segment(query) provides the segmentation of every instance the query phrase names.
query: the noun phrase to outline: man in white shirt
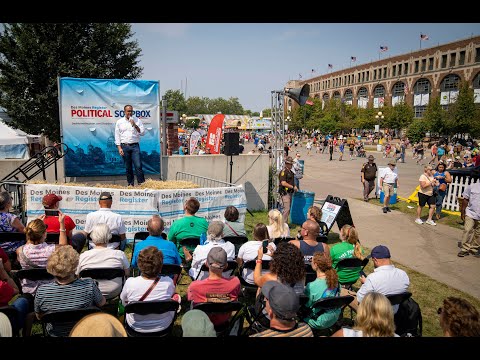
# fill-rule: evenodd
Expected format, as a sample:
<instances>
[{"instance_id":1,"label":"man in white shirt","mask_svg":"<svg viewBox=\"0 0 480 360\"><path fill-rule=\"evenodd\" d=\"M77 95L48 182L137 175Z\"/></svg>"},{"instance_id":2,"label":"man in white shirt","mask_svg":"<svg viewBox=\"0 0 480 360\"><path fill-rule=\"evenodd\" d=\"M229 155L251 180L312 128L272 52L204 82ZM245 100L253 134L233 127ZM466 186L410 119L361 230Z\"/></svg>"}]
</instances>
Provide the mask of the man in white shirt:
<instances>
[{"instance_id":1,"label":"man in white shirt","mask_svg":"<svg viewBox=\"0 0 480 360\"><path fill-rule=\"evenodd\" d=\"M107 247L111 249L117 249L124 250L126 245L126 230L124 222L120 215L111 211L112 201L112 195L108 192L103 192L100 194L99 201L100 209L94 212L88 213L86 217L86 221L84 231L86 234L90 234L94 226L99 223L103 223L107 224L111 231L112 235L119 235L121 242L108 242ZM95 248L95 244L90 239L90 248Z\"/></svg>"},{"instance_id":2,"label":"man in white shirt","mask_svg":"<svg viewBox=\"0 0 480 360\"><path fill-rule=\"evenodd\" d=\"M398 175L393 171L397 165L391 160L388 164L388 168L385 169L380 179L380 186L384 194L384 203L383 212L386 213L391 211L388 205L390 200L391 195L393 195L394 191L394 186L398 187L399 183L398 182Z\"/></svg>"},{"instance_id":3,"label":"man in white shirt","mask_svg":"<svg viewBox=\"0 0 480 360\"><path fill-rule=\"evenodd\" d=\"M126 168L127 182L129 186L134 186L134 177L132 164L135 167L138 185L145 181L140 154L140 145L139 147L140 136L145 135L145 129L143 123L138 118L133 115L133 109L132 105L124 105L125 116L117 120L115 127L115 143L118 149L119 153L122 157Z\"/></svg>"}]
</instances>

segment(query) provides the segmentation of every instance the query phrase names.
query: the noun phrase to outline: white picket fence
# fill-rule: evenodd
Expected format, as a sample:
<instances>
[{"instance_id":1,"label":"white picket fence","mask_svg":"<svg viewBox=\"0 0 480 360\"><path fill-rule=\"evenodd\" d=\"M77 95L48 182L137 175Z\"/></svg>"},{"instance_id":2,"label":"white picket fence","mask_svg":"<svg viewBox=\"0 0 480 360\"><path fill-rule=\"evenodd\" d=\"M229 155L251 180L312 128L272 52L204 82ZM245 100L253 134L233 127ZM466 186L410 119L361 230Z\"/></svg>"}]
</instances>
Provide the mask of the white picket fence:
<instances>
[{"instance_id":1,"label":"white picket fence","mask_svg":"<svg viewBox=\"0 0 480 360\"><path fill-rule=\"evenodd\" d=\"M460 211L460 205L457 198L462 196L464 190L468 184L473 183L480 181L479 177L478 179L473 179L469 176L455 175L452 174L452 183L449 184L446 195L442 204L442 208L447 210L454 211Z\"/></svg>"}]
</instances>

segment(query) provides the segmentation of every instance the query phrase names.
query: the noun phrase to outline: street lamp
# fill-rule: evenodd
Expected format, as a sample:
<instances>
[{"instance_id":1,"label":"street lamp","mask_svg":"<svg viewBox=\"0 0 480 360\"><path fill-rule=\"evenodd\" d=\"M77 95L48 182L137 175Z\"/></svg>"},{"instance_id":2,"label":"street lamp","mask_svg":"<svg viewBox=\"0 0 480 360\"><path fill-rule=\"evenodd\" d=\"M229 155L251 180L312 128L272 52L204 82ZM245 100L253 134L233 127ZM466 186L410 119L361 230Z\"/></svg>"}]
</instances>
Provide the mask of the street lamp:
<instances>
[{"instance_id":1,"label":"street lamp","mask_svg":"<svg viewBox=\"0 0 480 360\"><path fill-rule=\"evenodd\" d=\"M384 119L384 116L382 112L380 110L375 117L377 119Z\"/></svg>"},{"instance_id":2,"label":"street lamp","mask_svg":"<svg viewBox=\"0 0 480 360\"><path fill-rule=\"evenodd\" d=\"M181 117L183 122L183 127L185 127L186 123L186 121L187 115L185 114L184 113Z\"/></svg>"},{"instance_id":3,"label":"street lamp","mask_svg":"<svg viewBox=\"0 0 480 360\"><path fill-rule=\"evenodd\" d=\"M285 130L288 131L289 127L290 119L291 119L289 115L288 115L286 119Z\"/></svg>"}]
</instances>

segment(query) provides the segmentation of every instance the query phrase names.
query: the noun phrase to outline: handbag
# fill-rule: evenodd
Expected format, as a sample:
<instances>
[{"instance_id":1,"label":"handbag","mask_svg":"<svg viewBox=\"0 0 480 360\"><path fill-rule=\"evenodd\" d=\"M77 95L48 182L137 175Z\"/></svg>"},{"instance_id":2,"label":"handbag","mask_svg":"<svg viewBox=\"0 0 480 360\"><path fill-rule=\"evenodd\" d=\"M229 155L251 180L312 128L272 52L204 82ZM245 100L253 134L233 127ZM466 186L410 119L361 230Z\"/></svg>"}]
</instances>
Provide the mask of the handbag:
<instances>
[{"instance_id":1,"label":"handbag","mask_svg":"<svg viewBox=\"0 0 480 360\"><path fill-rule=\"evenodd\" d=\"M447 188L447 184L445 183L441 183L443 184L440 184L438 188L439 190L444 192L444 190L445 192Z\"/></svg>"}]
</instances>

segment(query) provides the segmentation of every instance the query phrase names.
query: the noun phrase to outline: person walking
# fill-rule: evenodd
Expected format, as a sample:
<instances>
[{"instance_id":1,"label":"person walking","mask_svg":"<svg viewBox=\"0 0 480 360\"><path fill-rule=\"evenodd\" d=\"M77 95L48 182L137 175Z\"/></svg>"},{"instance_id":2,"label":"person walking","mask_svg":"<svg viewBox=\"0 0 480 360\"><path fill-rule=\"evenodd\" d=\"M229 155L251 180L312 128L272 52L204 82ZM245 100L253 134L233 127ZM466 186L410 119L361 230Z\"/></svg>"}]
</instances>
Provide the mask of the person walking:
<instances>
[{"instance_id":1,"label":"person walking","mask_svg":"<svg viewBox=\"0 0 480 360\"><path fill-rule=\"evenodd\" d=\"M285 160L285 164L282 170L279 175L279 188L278 190L281 197L283 211L282 212L283 218L285 223L288 223L292 198L294 192L298 191L297 187L294 183L294 174L292 171L293 161L292 157L288 156Z\"/></svg>"},{"instance_id":2,"label":"person walking","mask_svg":"<svg viewBox=\"0 0 480 360\"><path fill-rule=\"evenodd\" d=\"M434 187L438 185L438 182L433 176L432 170L433 172L432 166L428 165L424 167L424 173L419 177L420 189L418 195L419 203L417 207L417 219L414 221L418 224L424 224L420 217L422 209L427 203L429 206L429 212L428 219L424 222L435 227L436 223L432 219L435 209L436 197L433 192Z\"/></svg>"},{"instance_id":3,"label":"person walking","mask_svg":"<svg viewBox=\"0 0 480 360\"><path fill-rule=\"evenodd\" d=\"M142 121L133 115L133 105L125 105L124 110L126 115L118 120L117 121L115 127L115 143L119 152L123 159L126 169L127 180L128 186L134 186L134 181L133 166L135 166L138 186L139 185L145 182L140 153L140 145L139 147L140 136L145 135L145 129Z\"/></svg>"},{"instance_id":4,"label":"person walking","mask_svg":"<svg viewBox=\"0 0 480 360\"><path fill-rule=\"evenodd\" d=\"M450 174L446 169L446 165L441 160L437 166L434 174L434 178L438 180L439 184L437 191L436 200L436 220L440 220L442 208L443 201L447 193L448 184L452 182L452 178Z\"/></svg>"},{"instance_id":5,"label":"person walking","mask_svg":"<svg viewBox=\"0 0 480 360\"><path fill-rule=\"evenodd\" d=\"M363 185L363 197L365 202L368 202L370 192L375 188L375 182L377 171L377 166L374 161L375 159L373 155L368 155L368 162L363 164L361 171L361 181Z\"/></svg>"},{"instance_id":6,"label":"person walking","mask_svg":"<svg viewBox=\"0 0 480 360\"><path fill-rule=\"evenodd\" d=\"M458 254L459 257L464 257L470 254L476 254L477 257L480 246L480 180L475 183L471 182L465 189L462 195L463 198L461 206L461 218L464 222L464 230L462 240L461 250ZM480 171L477 170L472 172L471 176L476 178L480 177Z\"/></svg>"},{"instance_id":7,"label":"person walking","mask_svg":"<svg viewBox=\"0 0 480 360\"><path fill-rule=\"evenodd\" d=\"M399 185L398 180L398 175L393 171L396 165L393 160L388 163L388 168L386 168L383 174L380 179L380 186L384 193L384 203L383 212L386 213L391 211L388 205L389 205L390 198L394 191L394 187Z\"/></svg>"}]
</instances>

